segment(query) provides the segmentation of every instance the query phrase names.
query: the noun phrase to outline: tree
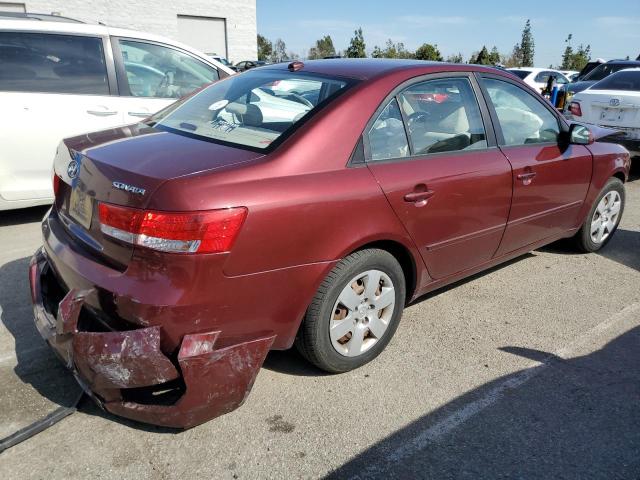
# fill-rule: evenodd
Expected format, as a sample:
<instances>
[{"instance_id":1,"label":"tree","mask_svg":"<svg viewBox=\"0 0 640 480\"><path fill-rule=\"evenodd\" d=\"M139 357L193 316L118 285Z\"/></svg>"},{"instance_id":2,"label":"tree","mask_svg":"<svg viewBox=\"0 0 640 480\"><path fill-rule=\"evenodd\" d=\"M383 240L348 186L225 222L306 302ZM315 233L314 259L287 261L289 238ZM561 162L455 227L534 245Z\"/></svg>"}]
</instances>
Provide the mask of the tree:
<instances>
[{"instance_id":1,"label":"tree","mask_svg":"<svg viewBox=\"0 0 640 480\"><path fill-rule=\"evenodd\" d=\"M439 61L443 61L443 58L437 46L425 43L417 49L415 53L415 58L421 60Z\"/></svg>"},{"instance_id":2,"label":"tree","mask_svg":"<svg viewBox=\"0 0 640 480\"><path fill-rule=\"evenodd\" d=\"M488 64L492 65L496 65L501 63L501 56L496 46L494 46L489 54L488 58L489 62Z\"/></svg>"},{"instance_id":3,"label":"tree","mask_svg":"<svg viewBox=\"0 0 640 480\"><path fill-rule=\"evenodd\" d=\"M359 28L353 32L355 37L351 38L350 44L345 53L346 58L366 58L366 45L364 41L363 33L362 28Z\"/></svg>"},{"instance_id":4,"label":"tree","mask_svg":"<svg viewBox=\"0 0 640 480\"><path fill-rule=\"evenodd\" d=\"M269 59L272 55L273 51L273 46L271 42L265 37L259 34L257 36L258 60L264 61Z\"/></svg>"},{"instance_id":5,"label":"tree","mask_svg":"<svg viewBox=\"0 0 640 480\"><path fill-rule=\"evenodd\" d=\"M491 65L491 55L484 45L481 50L476 54L472 54L469 63L483 65Z\"/></svg>"},{"instance_id":6,"label":"tree","mask_svg":"<svg viewBox=\"0 0 640 480\"><path fill-rule=\"evenodd\" d=\"M572 70L571 66L573 61L574 52L571 44L572 34L570 33L565 41L566 45L565 50L562 57L561 69L566 70Z\"/></svg>"},{"instance_id":7,"label":"tree","mask_svg":"<svg viewBox=\"0 0 640 480\"><path fill-rule=\"evenodd\" d=\"M521 67L522 65L522 55L520 45L516 44L513 48L512 53L502 57L501 62L506 68Z\"/></svg>"},{"instance_id":8,"label":"tree","mask_svg":"<svg viewBox=\"0 0 640 480\"><path fill-rule=\"evenodd\" d=\"M287 60L286 44L282 39L278 38L273 45L273 51L271 57L271 61L275 63L281 62Z\"/></svg>"},{"instance_id":9,"label":"tree","mask_svg":"<svg viewBox=\"0 0 640 480\"><path fill-rule=\"evenodd\" d=\"M464 61L462 53L459 53L450 55L446 58L446 62L453 63L464 63Z\"/></svg>"},{"instance_id":10,"label":"tree","mask_svg":"<svg viewBox=\"0 0 640 480\"><path fill-rule=\"evenodd\" d=\"M371 56L374 58L395 58L408 59L415 58L415 54L411 51L407 50L402 42L395 43L390 39L388 39L384 50L377 46L375 46Z\"/></svg>"},{"instance_id":11,"label":"tree","mask_svg":"<svg viewBox=\"0 0 640 480\"><path fill-rule=\"evenodd\" d=\"M529 18L526 23L522 33L522 38L519 47L520 54L521 66L526 67L532 67L534 63L535 42L531 30L531 23Z\"/></svg>"},{"instance_id":12,"label":"tree","mask_svg":"<svg viewBox=\"0 0 640 480\"><path fill-rule=\"evenodd\" d=\"M569 34L565 41L566 45L562 58L561 69L566 70L574 70L581 71L590 59L590 55L591 49L590 45L586 45L580 44L575 52L571 44L572 34Z\"/></svg>"},{"instance_id":13,"label":"tree","mask_svg":"<svg viewBox=\"0 0 640 480\"><path fill-rule=\"evenodd\" d=\"M335 56L336 52L330 35L327 35L322 38L316 41L316 45L309 50L309 59L321 59L330 56Z\"/></svg>"}]
</instances>

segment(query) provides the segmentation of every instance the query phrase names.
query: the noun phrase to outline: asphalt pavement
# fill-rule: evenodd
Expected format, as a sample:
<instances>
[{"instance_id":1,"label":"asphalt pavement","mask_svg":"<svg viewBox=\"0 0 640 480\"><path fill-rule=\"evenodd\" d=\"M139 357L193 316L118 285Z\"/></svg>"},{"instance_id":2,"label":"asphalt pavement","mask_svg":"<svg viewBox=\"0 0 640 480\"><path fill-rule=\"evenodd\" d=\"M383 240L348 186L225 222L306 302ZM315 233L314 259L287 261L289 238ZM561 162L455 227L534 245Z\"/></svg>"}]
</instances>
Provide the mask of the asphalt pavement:
<instances>
[{"instance_id":1,"label":"asphalt pavement","mask_svg":"<svg viewBox=\"0 0 640 480\"><path fill-rule=\"evenodd\" d=\"M295 351L271 352L244 407L186 432L177 432L126 421L103 412L86 399L78 411L49 429L0 454L0 478L95 479L236 478L467 478L640 479L640 167L636 160L632 179L627 185L627 205L620 228L610 243L599 254L577 254L566 243L554 244L425 297L407 309L393 341L378 359L358 370L340 375L327 375L311 367ZM78 390L74 381L41 340L32 322L27 273L29 257L41 242L38 225L46 207L0 213L0 439L59 407L71 404Z\"/></svg>"}]
</instances>

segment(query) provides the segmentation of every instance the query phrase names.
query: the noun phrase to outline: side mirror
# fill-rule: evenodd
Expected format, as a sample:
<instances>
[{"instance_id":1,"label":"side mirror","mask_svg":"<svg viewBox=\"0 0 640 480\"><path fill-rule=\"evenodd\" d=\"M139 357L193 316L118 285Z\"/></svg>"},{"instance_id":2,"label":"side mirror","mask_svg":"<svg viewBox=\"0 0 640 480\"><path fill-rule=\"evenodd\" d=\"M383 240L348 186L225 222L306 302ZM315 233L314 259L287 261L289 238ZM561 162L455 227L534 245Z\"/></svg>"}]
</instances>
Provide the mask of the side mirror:
<instances>
[{"instance_id":1,"label":"side mirror","mask_svg":"<svg viewBox=\"0 0 640 480\"><path fill-rule=\"evenodd\" d=\"M585 126L577 123L573 123L570 127L568 134L570 144L583 145L589 145L594 143L594 137L590 130Z\"/></svg>"}]
</instances>

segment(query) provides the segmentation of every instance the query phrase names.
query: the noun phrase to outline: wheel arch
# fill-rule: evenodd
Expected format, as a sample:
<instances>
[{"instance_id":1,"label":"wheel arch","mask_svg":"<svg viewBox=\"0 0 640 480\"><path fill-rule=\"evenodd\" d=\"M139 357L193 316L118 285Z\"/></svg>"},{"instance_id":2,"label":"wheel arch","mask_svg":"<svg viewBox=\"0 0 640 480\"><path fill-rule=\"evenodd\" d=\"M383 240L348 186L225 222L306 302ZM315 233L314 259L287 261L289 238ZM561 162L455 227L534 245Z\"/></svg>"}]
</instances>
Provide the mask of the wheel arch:
<instances>
[{"instance_id":1,"label":"wheel arch","mask_svg":"<svg viewBox=\"0 0 640 480\"><path fill-rule=\"evenodd\" d=\"M375 248L386 251L392 255L399 263L403 271L406 284L406 298L405 303L408 303L413 297L417 289L418 269L414 255L409 248L399 241L386 239L376 240L364 244L353 250L349 254L358 251Z\"/></svg>"}]
</instances>

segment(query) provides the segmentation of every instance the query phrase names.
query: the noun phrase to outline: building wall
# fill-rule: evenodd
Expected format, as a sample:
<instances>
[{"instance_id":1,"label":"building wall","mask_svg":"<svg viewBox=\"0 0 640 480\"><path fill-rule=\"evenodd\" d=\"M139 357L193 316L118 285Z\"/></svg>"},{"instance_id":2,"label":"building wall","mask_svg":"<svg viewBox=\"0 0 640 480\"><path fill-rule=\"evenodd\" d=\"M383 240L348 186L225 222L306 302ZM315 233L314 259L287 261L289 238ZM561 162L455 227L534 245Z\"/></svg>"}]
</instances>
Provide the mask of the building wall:
<instances>
[{"instance_id":1,"label":"building wall","mask_svg":"<svg viewBox=\"0 0 640 480\"><path fill-rule=\"evenodd\" d=\"M24 3L28 12L41 13L56 13L91 23L101 22L109 26L144 31L168 37L179 41L177 22L178 15L226 18L227 44L229 59L234 62L257 58L257 49L256 0L182 0L178 1L156 0L112 0L94 1L72 0L31 0L7 2L0 1L0 11L3 3Z\"/></svg>"}]
</instances>

